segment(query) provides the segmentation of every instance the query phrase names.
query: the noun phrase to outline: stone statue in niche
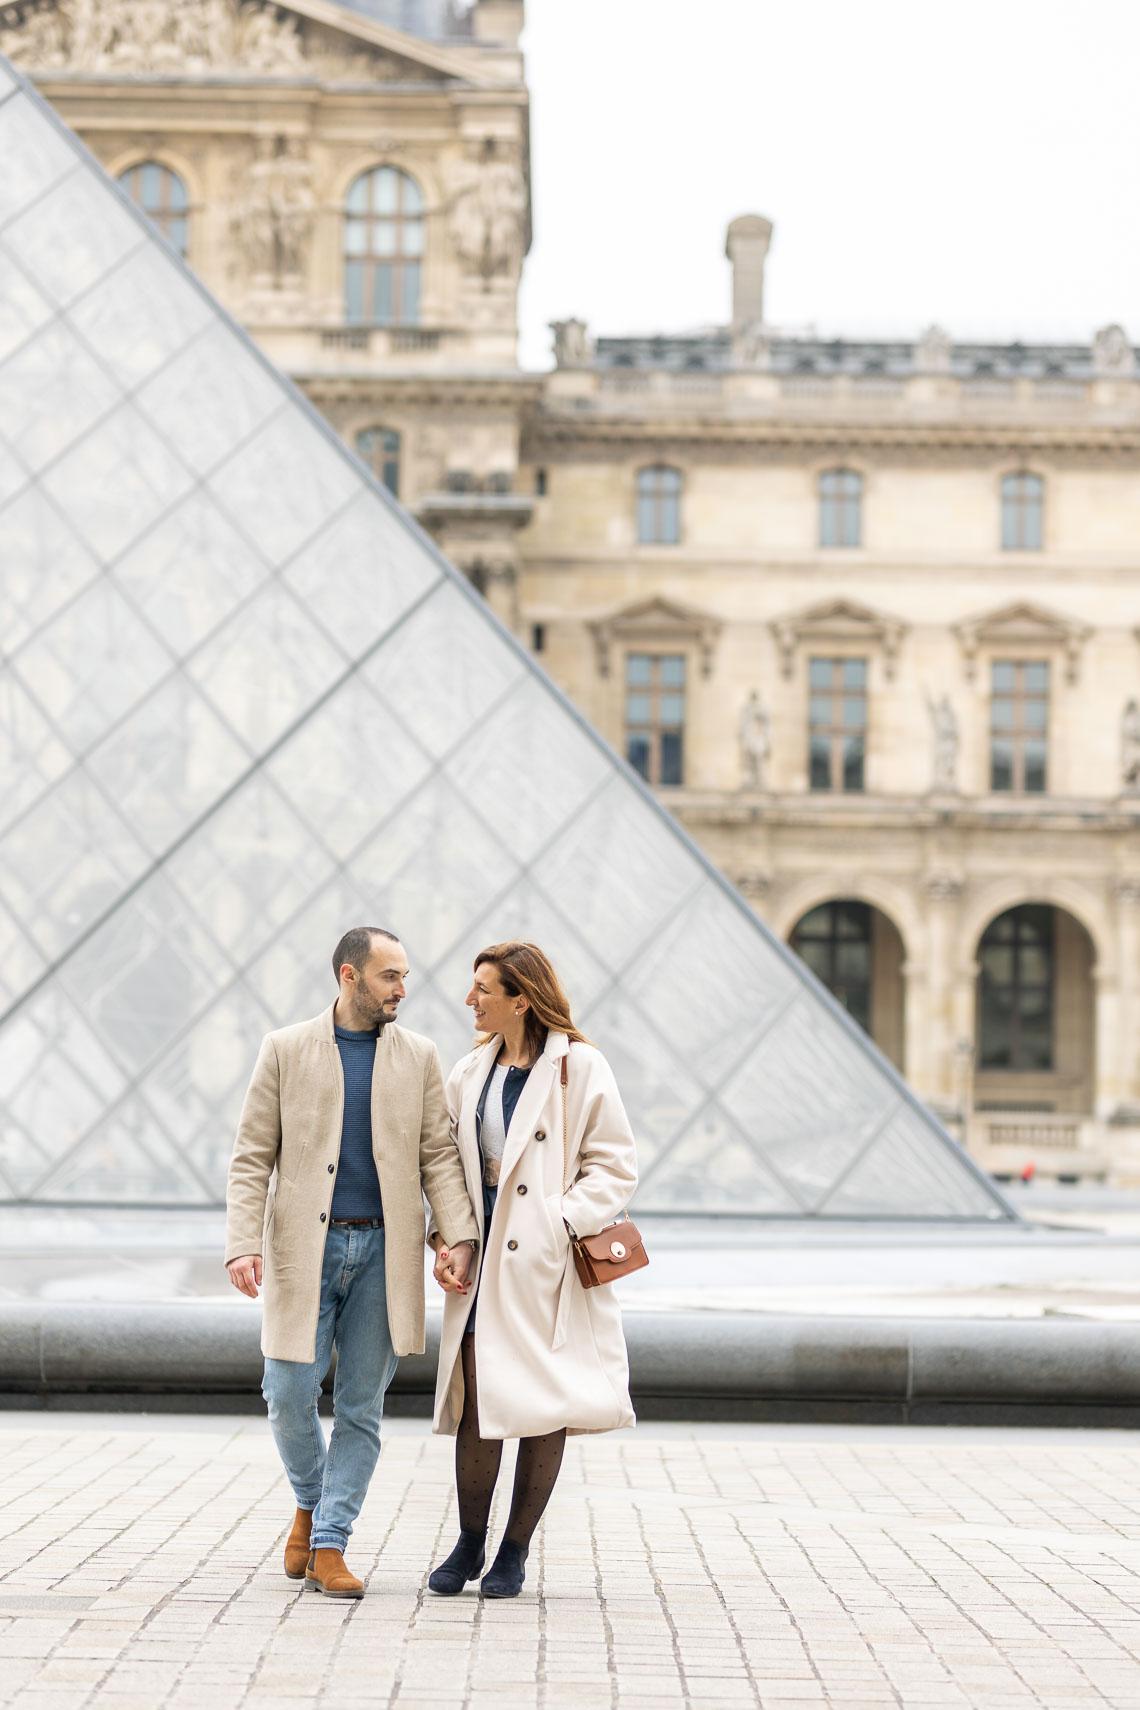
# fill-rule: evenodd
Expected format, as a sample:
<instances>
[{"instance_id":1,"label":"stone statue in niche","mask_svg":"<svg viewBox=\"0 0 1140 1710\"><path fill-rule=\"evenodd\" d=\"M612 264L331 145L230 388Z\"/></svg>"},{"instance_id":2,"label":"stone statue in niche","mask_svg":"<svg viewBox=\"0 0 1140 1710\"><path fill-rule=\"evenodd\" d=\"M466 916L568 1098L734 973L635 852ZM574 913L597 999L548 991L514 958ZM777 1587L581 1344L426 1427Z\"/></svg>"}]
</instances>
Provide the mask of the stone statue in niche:
<instances>
[{"instance_id":1,"label":"stone statue in niche","mask_svg":"<svg viewBox=\"0 0 1140 1710\"><path fill-rule=\"evenodd\" d=\"M311 167L297 138L259 138L257 142L257 153L246 179L247 189L233 220L233 233L254 286L274 288L303 275L316 209Z\"/></svg>"},{"instance_id":2,"label":"stone statue in niche","mask_svg":"<svg viewBox=\"0 0 1140 1710\"><path fill-rule=\"evenodd\" d=\"M496 155L494 142L485 143L481 157L468 165L464 178L451 203L451 235L457 253L468 269L482 279L486 286L498 274L510 274L521 262L524 220L527 202L525 182L517 164Z\"/></svg>"},{"instance_id":3,"label":"stone statue in niche","mask_svg":"<svg viewBox=\"0 0 1140 1710\"><path fill-rule=\"evenodd\" d=\"M765 790L766 765L770 754L770 719L757 692L752 690L741 712L738 729L742 774L742 789Z\"/></svg>"},{"instance_id":4,"label":"stone statue in niche","mask_svg":"<svg viewBox=\"0 0 1140 1710\"><path fill-rule=\"evenodd\" d=\"M957 789L957 765L959 746L959 735L957 719L947 694L943 694L936 702L928 693L926 698L933 729L933 772L931 788L935 792L954 793Z\"/></svg>"},{"instance_id":5,"label":"stone statue in niche","mask_svg":"<svg viewBox=\"0 0 1140 1710\"><path fill-rule=\"evenodd\" d=\"M562 321L554 321L549 324L554 336L554 353L557 368L583 368L591 366L593 348L586 322L575 318Z\"/></svg>"},{"instance_id":6,"label":"stone statue in niche","mask_svg":"<svg viewBox=\"0 0 1140 1710\"><path fill-rule=\"evenodd\" d=\"M1123 787L1126 791L1140 793L1140 704L1132 697L1124 708L1121 724L1121 771Z\"/></svg>"}]
</instances>

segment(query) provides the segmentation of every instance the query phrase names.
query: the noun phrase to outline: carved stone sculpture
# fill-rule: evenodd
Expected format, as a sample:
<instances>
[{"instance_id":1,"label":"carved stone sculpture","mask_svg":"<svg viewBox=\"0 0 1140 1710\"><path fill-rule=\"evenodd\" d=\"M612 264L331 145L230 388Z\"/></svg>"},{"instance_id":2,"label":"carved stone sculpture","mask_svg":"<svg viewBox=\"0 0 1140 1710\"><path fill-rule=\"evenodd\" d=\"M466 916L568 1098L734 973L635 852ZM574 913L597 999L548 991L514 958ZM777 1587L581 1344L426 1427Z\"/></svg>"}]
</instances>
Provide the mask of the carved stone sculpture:
<instances>
[{"instance_id":1,"label":"carved stone sculpture","mask_svg":"<svg viewBox=\"0 0 1140 1710\"><path fill-rule=\"evenodd\" d=\"M1123 712L1121 724L1121 771L1124 790L1131 792L1140 792L1140 705L1135 698L1129 700Z\"/></svg>"},{"instance_id":2,"label":"carved stone sculpture","mask_svg":"<svg viewBox=\"0 0 1140 1710\"><path fill-rule=\"evenodd\" d=\"M549 324L554 336L554 354L557 367L571 369L590 367L593 355L593 343L589 335L587 323L574 317L563 321L554 321Z\"/></svg>"},{"instance_id":3,"label":"carved stone sculpture","mask_svg":"<svg viewBox=\"0 0 1140 1710\"><path fill-rule=\"evenodd\" d=\"M1097 376L1108 378L1131 376L1135 366L1133 349L1124 329L1118 325L1111 325L1100 329L1095 335L1093 343L1093 365Z\"/></svg>"},{"instance_id":4,"label":"carved stone sculpture","mask_svg":"<svg viewBox=\"0 0 1140 1710\"><path fill-rule=\"evenodd\" d=\"M919 372L930 374L947 374L951 371L952 351L952 342L948 332L936 325L931 325L922 334L915 347L915 362Z\"/></svg>"},{"instance_id":5,"label":"carved stone sculpture","mask_svg":"<svg viewBox=\"0 0 1140 1710\"><path fill-rule=\"evenodd\" d=\"M764 790L766 764L770 754L770 720L757 692L752 690L741 712L738 729L742 774L742 788Z\"/></svg>"},{"instance_id":6,"label":"carved stone sculpture","mask_svg":"<svg viewBox=\"0 0 1140 1710\"><path fill-rule=\"evenodd\" d=\"M0 49L17 64L32 69L72 68L84 71L177 72L184 76L198 71L219 70L293 74L308 69L321 70L319 37L314 36L314 50L309 53L295 21L258 0L104 0L53 0L0 30Z\"/></svg>"},{"instance_id":7,"label":"carved stone sculpture","mask_svg":"<svg viewBox=\"0 0 1140 1710\"><path fill-rule=\"evenodd\" d=\"M957 788L956 774L959 745L959 735L957 719L948 696L944 693L936 703L927 693L927 703L933 727L933 765L932 790L936 792L955 792Z\"/></svg>"},{"instance_id":8,"label":"carved stone sculpture","mask_svg":"<svg viewBox=\"0 0 1140 1710\"><path fill-rule=\"evenodd\" d=\"M247 175L246 192L235 213L231 230L248 272L257 286L278 286L303 274L316 211L311 165L304 156L297 138L260 138L257 145L257 155Z\"/></svg>"},{"instance_id":9,"label":"carved stone sculpture","mask_svg":"<svg viewBox=\"0 0 1140 1710\"><path fill-rule=\"evenodd\" d=\"M451 234L457 253L468 269L488 283L495 275L513 273L521 262L524 217L527 203L525 184L519 167L506 160L486 157L468 166L465 180L451 201Z\"/></svg>"},{"instance_id":10,"label":"carved stone sculpture","mask_svg":"<svg viewBox=\"0 0 1140 1710\"><path fill-rule=\"evenodd\" d=\"M764 371L770 367L771 357L771 341L768 328L761 322L743 323L734 331L733 344L734 357L739 366L755 370Z\"/></svg>"}]
</instances>

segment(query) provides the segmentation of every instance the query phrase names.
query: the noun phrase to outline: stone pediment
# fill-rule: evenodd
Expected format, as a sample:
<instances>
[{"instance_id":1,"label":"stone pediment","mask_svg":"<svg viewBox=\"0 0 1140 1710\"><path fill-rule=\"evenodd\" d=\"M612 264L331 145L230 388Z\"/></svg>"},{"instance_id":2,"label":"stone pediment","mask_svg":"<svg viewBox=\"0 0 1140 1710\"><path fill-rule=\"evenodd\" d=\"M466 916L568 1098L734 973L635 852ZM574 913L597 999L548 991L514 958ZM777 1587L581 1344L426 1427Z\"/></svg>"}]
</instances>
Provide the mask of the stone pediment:
<instances>
[{"instance_id":1,"label":"stone pediment","mask_svg":"<svg viewBox=\"0 0 1140 1710\"><path fill-rule=\"evenodd\" d=\"M1065 677L1070 683L1077 681L1081 649L1091 631L1089 627L1039 605L1029 602L1016 602L960 622L953 627L963 653L966 676L971 679L976 673L979 650L983 648L1007 647L1019 650L1032 649L1063 652L1066 664Z\"/></svg>"},{"instance_id":2,"label":"stone pediment","mask_svg":"<svg viewBox=\"0 0 1140 1710\"><path fill-rule=\"evenodd\" d=\"M779 650L782 674L786 677L792 676L797 650L804 644L860 644L883 652L887 679L894 677L898 651L907 627L900 619L846 599L834 599L818 603L773 621L770 626Z\"/></svg>"},{"instance_id":3,"label":"stone pediment","mask_svg":"<svg viewBox=\"0 0 1140 1710\"><path fill-rule=\"evenodd\" d=\"M711 672L715 647L723 625L721 619L712 614L660 596L632 603L593 621L588 625L594 644L599 674L604 677L610 674L612 650L615 644L635 644L677 646L694 645L698 647L702 674L707 677Z\"/></svg>"},{"instance_id":4,"label":"stone pediment","mask_svg":"<svg viewBox=\"0 0 1140 1710\"><path fill-rule=\"evenodd\" d=\"M0 50L19 67L32 73L69 72L193 78L220 73L363 82L484 82L473 62L327 0L77 0L0 0Z\"/></svg>"}]
</instances>

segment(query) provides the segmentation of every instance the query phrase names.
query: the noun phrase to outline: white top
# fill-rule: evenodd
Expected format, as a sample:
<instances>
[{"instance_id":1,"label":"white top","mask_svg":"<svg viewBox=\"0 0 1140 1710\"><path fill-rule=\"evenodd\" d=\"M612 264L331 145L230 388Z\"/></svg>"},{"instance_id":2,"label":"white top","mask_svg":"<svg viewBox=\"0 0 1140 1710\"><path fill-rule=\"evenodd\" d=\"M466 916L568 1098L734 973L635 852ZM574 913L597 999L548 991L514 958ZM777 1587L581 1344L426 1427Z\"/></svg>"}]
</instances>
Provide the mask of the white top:
<instances>
[{"instance_id":1,"label":"white top","mask_svg":"<svg viewBox=\"0 0 1140 1710\"><path fill-rule=\"evenodd\" d=\"M489 1186L497 1186L506 1138L503 1108L503 1098L509 1065L497 1063L493 1071L484 1108L484 1114L480 1134L480 1144L484 1161L484 1181Z\"/></svg>"}]
</instances>

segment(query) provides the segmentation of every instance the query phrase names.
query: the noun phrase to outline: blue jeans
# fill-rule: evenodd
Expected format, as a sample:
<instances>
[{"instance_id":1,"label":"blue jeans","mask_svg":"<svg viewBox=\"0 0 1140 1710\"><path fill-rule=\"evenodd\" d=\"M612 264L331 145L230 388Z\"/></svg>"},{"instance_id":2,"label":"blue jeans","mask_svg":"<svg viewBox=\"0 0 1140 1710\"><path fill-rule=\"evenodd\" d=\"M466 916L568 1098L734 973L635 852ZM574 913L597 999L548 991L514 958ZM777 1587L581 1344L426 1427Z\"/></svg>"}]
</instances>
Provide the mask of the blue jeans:
<instances>
[{"instance_id":1,"label":"blue jeans","mask_svg":"<svg viewBox=\"0 0 1140 1710\"><path fill-rule=\"evenodd\" d=\"M265 1359L263 1390L273 1434L299 1509L313 1510L312 1547L344 1550L362 1505L379 1455L383 1399L397 1367L387 1316L384 1229L329 1227L323 1262L315 1360L310 1363ZM329 1365L334 1342L337 1352L334 1392L334 1423L327 1451L317 1409L321 1383Z\"/></svg>"}]
</instances>

